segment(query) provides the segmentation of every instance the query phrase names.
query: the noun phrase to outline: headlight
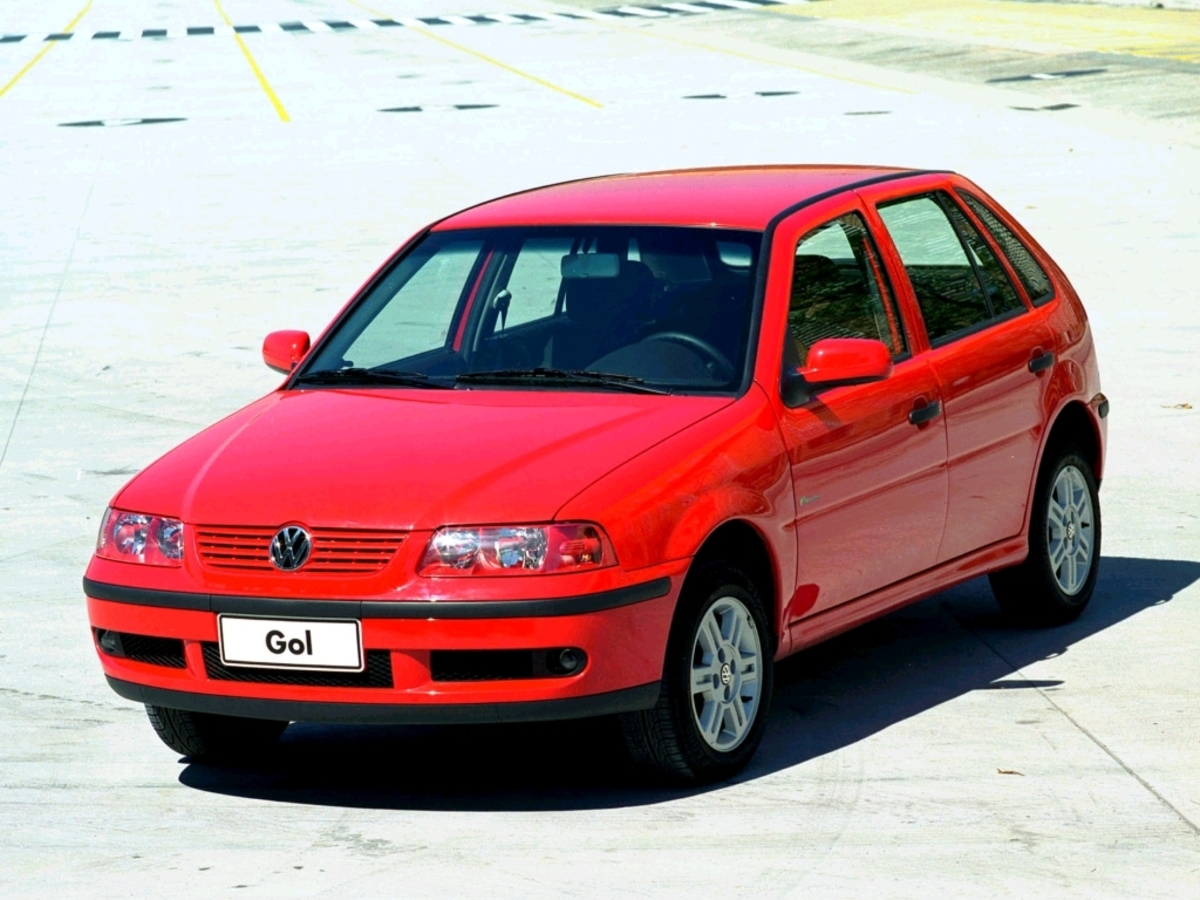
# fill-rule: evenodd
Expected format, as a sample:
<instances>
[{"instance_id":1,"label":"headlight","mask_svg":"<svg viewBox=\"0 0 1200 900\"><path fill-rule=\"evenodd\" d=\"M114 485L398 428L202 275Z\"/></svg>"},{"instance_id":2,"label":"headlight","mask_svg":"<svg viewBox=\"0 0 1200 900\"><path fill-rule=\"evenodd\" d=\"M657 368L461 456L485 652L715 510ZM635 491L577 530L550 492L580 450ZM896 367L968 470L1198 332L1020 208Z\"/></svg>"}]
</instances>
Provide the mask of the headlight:
<instances>
[{"instance_id":1,"label":"headlight","mask_svg":"<svg viewBox=\"0 0 1200 900\"><path fill-rule=\"evenodd\" d=\"M106 510L97 541L96 554L104 559L164 566L180 566L182 562L184 525L180 520L153 515L133 513L110 508Z\"/></svg>"},{"instance_id":2,"label":"headlight","mask_svg":"<svg viewBox=\"0 0 1200 900\"><path fill-rule=\"evenodd\" d=\"M616 558L608 537L599 526L588 523L567 523L563 524L480 527L443 527L430 538L418 573L423 576L468 575L514 575L575 572L615 565Z\"/></svg>"}]
</instances>

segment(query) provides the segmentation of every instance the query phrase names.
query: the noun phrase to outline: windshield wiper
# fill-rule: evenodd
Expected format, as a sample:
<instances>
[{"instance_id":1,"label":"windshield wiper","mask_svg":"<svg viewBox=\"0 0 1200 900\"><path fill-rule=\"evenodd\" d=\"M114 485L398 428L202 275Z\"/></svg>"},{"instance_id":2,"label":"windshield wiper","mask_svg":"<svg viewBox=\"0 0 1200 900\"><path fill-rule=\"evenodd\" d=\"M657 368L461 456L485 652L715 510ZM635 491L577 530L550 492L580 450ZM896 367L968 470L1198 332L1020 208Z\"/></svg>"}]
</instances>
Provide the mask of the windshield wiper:
<instances>
[{"instance_id":1,"label":"windshield wiper","mask_svg":"<svg viewBox=\"0 0 1200 900\"><path fill-rule=\"evenodd\" d=\"M506 369L465 373L455 377L456 383L500 384L538 382L555 385L576 386L595 386L632 392L665 395L671 392L645 384L644 379L635 376L586 370L567 370L545 367L537 367L530 369Z\"/></svg>"},{"instance_id":2,"label":"windshield wiper","mask_svg":"<svg viewBox=\"0 0 1200 900\"><path fill-rule=\"evenodd\" d=\"M393 384L415 387L447 389L450 385L429 380L428 374L397 371L379 368L373 369L357 367L347 367L340 369L324 369L307 372L294 379L297 384L347 384L362 385Z\"/></svg>"}]
</instances>

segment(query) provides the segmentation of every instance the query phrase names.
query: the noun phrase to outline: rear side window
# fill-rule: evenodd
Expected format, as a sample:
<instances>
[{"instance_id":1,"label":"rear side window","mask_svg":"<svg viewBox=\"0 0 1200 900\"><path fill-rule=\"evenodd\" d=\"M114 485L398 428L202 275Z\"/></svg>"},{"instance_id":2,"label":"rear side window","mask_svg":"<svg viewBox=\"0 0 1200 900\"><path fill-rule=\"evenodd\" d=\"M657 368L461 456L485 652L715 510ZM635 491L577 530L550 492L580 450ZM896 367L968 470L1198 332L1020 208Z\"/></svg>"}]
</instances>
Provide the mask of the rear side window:
<instances>
[{"instance_id":1,"label":"rear side window","mask_svg":"<svg viewBox=\"0 0 1200 900\"><path fill-rule=\"evenodd\" d=\"M905 337L865 223L859 215L851 213L834 220L805 235L798 243L795 255L792 291L788 317L789 332L794 342L797 359L803 360L814 343L824 338L843 337L878 339L888 346L895 357L907 353Z\"/></svg>"},{"instance_id":2,"label":"rear side window","mask_svg":"<svg viewBox=\"0 0 1200 900\"><path fill-rule=\"evenodd\" d=\"M992 311L962 242L942 207L931 194L882 205L879 212L895 245L917 297L930 342L937 344L992 320Z\"/></svg>"},{"instance_id":3,"label":"rear side window","mask_svg":"<svg viewBox=\"0 0 1200 900\"><path fill-rule=\"evenodd\" d=\"M1051 300L1054 295L1052 282L1029 250L1013 232L978 198L968 193L959 191L959 195L985 226L1008 259L1034 305L1039 306Z\"/></svg>"}]
</instances>

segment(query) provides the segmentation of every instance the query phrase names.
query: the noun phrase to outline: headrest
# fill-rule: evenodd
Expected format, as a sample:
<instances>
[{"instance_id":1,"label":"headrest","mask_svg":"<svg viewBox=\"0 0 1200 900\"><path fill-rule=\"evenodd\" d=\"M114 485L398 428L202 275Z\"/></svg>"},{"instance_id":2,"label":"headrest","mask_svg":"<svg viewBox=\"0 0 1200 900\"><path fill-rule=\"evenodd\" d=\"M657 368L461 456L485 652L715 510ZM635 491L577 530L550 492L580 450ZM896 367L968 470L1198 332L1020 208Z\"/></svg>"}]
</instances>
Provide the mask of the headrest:
<instances>
[{"instance_id":1,"label":"headrest","mask_svg":"<svg viewBox=\"0 0 1200 900\"><path fill-rule=\"evenodd\" d=\"M791 294L793 302L802 299L807 300L828 299L829 293L841 291L843 286L841 274L837 264L827 257L818 255L797 255L794 260L793 279Z\"/></svg>"},{"instance_id":2,"label":"headrest","mask_svg":"<svg viewBox=\"0 0 1200 900\"><path fill-rule=\"evenodd\" d=\"M565 310L571 321L590 326L606 326L635 317L649 305L654 278L650 268L639 261L621 260L617 277L565 278Z\"/></svg>"},{"instance_id":3,"label":"headrest","mask_svg":"<svg viewBox=\"0 0 1200 900\"><path fill-rule=\"evenodd\" d=\"M798 287L801 281L836 279L839 273L837 265L828 257L817 255L796 255L793 269L794 277L793 288Z\"/></svg>"}]
</instances>

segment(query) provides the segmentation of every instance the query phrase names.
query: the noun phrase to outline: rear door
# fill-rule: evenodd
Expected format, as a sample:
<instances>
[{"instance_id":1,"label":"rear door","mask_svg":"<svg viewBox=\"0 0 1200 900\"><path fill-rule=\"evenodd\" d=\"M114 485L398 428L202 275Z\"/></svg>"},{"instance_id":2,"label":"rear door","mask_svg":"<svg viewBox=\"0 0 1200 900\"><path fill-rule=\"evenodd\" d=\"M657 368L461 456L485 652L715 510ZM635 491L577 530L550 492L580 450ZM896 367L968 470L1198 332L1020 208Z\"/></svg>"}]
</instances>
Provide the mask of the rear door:
<instances>
[{"instance_id":1,"label":"rear door","mask_svg":"<svg viewBox=\"0 0 1200 900\"><path fill-rule=\"evenodd\" d=\"M919 310L945 409L948 446L949 497L945 531L937 561L944 562L1019 533L1023 525L1026 505L1044 425L1044 397L1053 363L1053 335L1039 314L1028 306L995 252L948 190L936 189L905 195L895 189L870 192L871 199Z\"/></svg>"},{"instance_id":2,"label":"rear door","mask_svg":"<svg viewBox=\"0 0 1200 900\"><path fill-rule=\"evenodd\" d=\"M913 356L907 330L897 311L894 294L856 196L822 206L825 211L816 221L809 211L783 222L777 231L772 265L789 267L792 273L782 365L785 370L802 364L812 344L825 337L879 338L893 351L894 373L881 382L821 389L791 408L778 398L779 421L789 456L796 498L799 587L788 610L793 620L863 596L934 565L943 529L947 491L945 424L937 412L940 399L937 380L927 360Z\"/></svg>"}]
</instances>

